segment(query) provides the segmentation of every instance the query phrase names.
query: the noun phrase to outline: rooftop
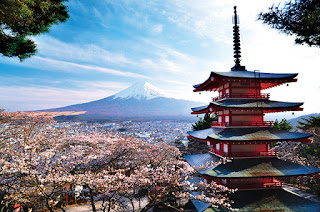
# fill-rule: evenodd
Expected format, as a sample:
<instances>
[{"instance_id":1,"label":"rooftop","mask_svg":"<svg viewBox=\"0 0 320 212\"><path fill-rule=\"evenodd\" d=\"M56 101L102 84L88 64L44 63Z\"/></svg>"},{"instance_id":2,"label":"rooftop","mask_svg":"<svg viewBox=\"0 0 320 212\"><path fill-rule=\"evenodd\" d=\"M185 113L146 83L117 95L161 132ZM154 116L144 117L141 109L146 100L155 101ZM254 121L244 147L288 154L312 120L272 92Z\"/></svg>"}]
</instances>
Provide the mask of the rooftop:
<instances>
[{"instance_id":1,"label":"rooftop","mask_svg":"<svg viewBox=\"0 0 320 212\"><path fill-rule=\"evenodd\" d=\"M257 81L261 83L261 88L266 89L283 83L292 82L296 81L295 77L299 74L295 73L267 73L256 71L250 71L244 70L242 71L217 72L211 72L209 78L202 83L192 86L195 88L194 91L198 91L213 90L217 89L220 86L228 82L234 81L245 82L253 82Z\"/></svg>"},{"instance_id":2,"label":"rooftop","mask_svg":"<svg viewBox=\"0 0 320 212\"><path fill-rule=\"evenodd\" d=\"M318 173L319 169L317 168L305 166L294 163L289 162L275 158L254 158L250 159L233 159L232 162L225 163L218 166L205 173L207 175L220 178L241 178L270 177L296 176L303 175L308 175Z\"/></svg>"},{"instance_id":3,"label":"rooftop","mask_svg":"<svg viewBox=\"0 0 320 212\"><path fill-rule=\"evenodd\" d=\"M228 99L218 102L212 102L208 105L197 107L191 108L194 114L195 113L204 113L222 110L227 108L230 109L260 109L273 111L276 110L299 110L302 108L298 108L304 103L302 102L287 102L273 101L266 99Z\"/></svg>"},{"instance_id":4,"label":"rooftop","mask_svg":"<svg viewBox=\"0 0 320 212\"><path fill-rule=\"evenodd\" d=\"M295 212L299 211L304 212L316 212L320 211L320 206L319 202L311 201L294 194L281 189L274 190L265 190L261 191L257 190L247 191L239 191L229 196L236 203L231 206L234 208L238 208L240 212L255 211L278 211ZM200 212L207 212L226 211L221 208L214 208L210 207L210 204L197 201L192 201L196 208Z\"/></svg>"},{"instance_id":5,"label":"rooftop","mask_svg":"<svg viewBox=\"0 0 320 212\"><path fill-rule=\"evenodd\" d=\"M229 142L239 142L239 141L243 142L264 141L274 142L277 141L289 141L305 139L312 136L312 134L308 133L289 132L284 130L280 130L270 127L250 127L246 128L211 128L202 130L194 131L189 131L188 134L192 137L196 139L207 140L211 140Z\"/></svg>"},{"instance_id":6,"label":"rooftop","mask_svg":"<svg viewBox=\"0 0 320 212\"><path fill-rule=\"evenodd\" d=\"M288 176L309 175L317 173L320 171L318 168L311 167L305 166L275 158L266 158L234 159L223 164L218 156L207 154L193 155L184 155L185 160L201 174L202 174L218 178L245 178L268 177L281 177Z\"/></svg>"}]
</instances>

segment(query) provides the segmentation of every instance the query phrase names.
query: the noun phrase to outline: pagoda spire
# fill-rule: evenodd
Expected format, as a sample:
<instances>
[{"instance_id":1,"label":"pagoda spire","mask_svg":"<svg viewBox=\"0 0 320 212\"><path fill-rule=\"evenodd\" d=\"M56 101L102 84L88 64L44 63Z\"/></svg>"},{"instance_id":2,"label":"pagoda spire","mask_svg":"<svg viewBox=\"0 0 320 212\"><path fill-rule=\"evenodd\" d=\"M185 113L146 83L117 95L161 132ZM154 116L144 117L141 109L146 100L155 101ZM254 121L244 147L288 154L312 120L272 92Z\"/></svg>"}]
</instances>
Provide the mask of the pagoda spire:
<instances>
[{"instance_id":1,"label":"pagoda spire","mask_svg":"<svg viewBox=\"0 0 320 212\"><path fill-rule=\"evenodd\" d=\"M240 33L238 23L238 18L236 8L236 6L234 6L234 16L233 23L234 21L233 32L233 39L234 45L233 43L234 48L233 48L234 50L235 66L230 70L235 71L245 71L245 66L241 66L240 64L241 58L240 38Z\"/></svg>"}]
</instances>

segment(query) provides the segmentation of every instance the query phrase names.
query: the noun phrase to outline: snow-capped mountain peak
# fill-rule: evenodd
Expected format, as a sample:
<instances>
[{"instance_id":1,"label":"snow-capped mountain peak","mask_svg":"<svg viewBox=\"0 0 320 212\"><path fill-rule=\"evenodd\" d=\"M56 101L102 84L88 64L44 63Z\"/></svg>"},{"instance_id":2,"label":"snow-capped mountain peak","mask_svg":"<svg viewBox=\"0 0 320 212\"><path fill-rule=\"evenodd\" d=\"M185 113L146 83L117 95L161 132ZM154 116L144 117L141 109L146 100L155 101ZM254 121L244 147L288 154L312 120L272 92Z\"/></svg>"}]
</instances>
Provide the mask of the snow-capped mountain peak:
<instances>
[{"instance_id":1,"label":"snow-capped mountain peak","mask_svg":"<svg viewBox=\"0 0 320 212\"><path fill-rule=\"evenodd\" d=\"M147 99L147 100L159 97L163 97L170 98L165 92L147 82L139 82L141 83L136 83L126 89L121 91L113 96L114 100L116 98L122 98L127 99L131 98L140 99Z\"/></svg>"}]
</instances>

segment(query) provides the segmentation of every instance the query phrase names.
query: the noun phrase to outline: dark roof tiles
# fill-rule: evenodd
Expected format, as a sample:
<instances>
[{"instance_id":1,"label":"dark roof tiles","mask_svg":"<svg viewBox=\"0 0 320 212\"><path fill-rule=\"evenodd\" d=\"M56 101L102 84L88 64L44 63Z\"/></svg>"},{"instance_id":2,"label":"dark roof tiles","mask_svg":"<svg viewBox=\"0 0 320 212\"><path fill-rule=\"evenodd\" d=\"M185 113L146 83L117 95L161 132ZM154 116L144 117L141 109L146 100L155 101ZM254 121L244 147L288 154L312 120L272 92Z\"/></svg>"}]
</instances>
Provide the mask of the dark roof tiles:
<instances>
[{"instance_id":1,"label":"dark roof tiles","mask_svg":"<svg viewBox=\"0 0 320 212\"><path fill-rule=\"evenodd\" d=\"M216 156L209 153L205 153L207 154L188 155L183 155L183 156L188 163L196 170L201 174L205 173L220 164L220 158Z\"/></svg>"},{"instance_id":2,"label":"dark roof tiles","mask_svg":"<svg viewBox=\"0 0 320 212\"><path fill-rule=\"evenodd\" d=\"M228 77L245 78L250 78L255 79L253 78L270 79L277 79L286 78L295 77L299 74L297 73L266 73L262 72L246 71L230 71L228 72L213 72L211 73L216 74L222 76Z\"/></svg>"},{"instance_id":3,"label":"dark roof tiles","mask_svg":"<svg viewBox=\"0 0 320 212\"><path fill-rule=\"evenodd\" d=\"M248 109L252 109L256 108L263 109L270 109L285 108L298 107L304 104L302 103L304 102L287 102L273 101L266 99L261 99L258 100L254 99L226 99L226 100L218 102L212 102L208 105L197 107L191 108L192 111L195 112L201 111L207 109L211 107L220 107L231 108Z\"/></svg>"},{"instance_id":4,"label":"dark roof tiles","mask_svg":"<svg viewBox=\"0 0 320 212\"><path fill-rule=\"evenodd\" d=\"M193 137L197 139L212 139L220 141L230 141L228 142L235 141L233 142L240 141L248 142L257 141L274 141L285 140L287 141L300 139L304 139L312 136L312 134L308 133L289 132L284 130L279 130L274 128L268 127L251 127L247 128L211 128L203 130L193 131L189 131L188 134Z\"/></svg>"},{"instance_id":5,"label":"dark roof tiles","mask_svg":"<svg viewBox=\"0 0 320 212\"><path fill-rule=\"evenodd\" d=\"M206 172L205 174L210 176L222 178L239 178L269 177L293 176L302 175L307 175L316 173L320 172L318 168L305 166L281 160L277 158L252 158L250 159L234 159L230 162L224 164L220 164L220 165Z\"/></svg>"}]
</instances>

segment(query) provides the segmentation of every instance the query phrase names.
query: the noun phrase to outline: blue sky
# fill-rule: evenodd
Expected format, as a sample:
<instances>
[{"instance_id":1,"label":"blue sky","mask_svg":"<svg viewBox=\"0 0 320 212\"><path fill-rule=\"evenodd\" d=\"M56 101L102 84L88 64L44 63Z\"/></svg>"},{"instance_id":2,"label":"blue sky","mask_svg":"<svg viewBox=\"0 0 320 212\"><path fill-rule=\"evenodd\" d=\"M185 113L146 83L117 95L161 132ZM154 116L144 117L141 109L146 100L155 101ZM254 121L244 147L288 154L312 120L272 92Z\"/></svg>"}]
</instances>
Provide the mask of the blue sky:
<instances>
[{"instance_id":1,"label":"blue sky","mask_svg":"<svg viewBox=\"0 0 320 212\"><path fill-rule=\"evenodd\" d=\"M266 91L271 93L271 99L296 102L305 102L305 113L319 112L320 87L318 81L320 77L319 67L320 49L294 45L294 38L281 34L256 20L258 13L280 0L266 0L262 1L250 0L235 1L227 0L100 0L89 1L85 0L71 0L67 3L70 13L70 19L65 23L54 25L48 33L33 37L38 46L38 53L33 57L22 62L15 58L0 57L0 91L1 107L11 111L44 109L91 101L109 96L139 81L147 81L177 98L208 102L214 94L204 93L200 95L192 93L192 85L203 82L209 75L210 71L229 71L233 65L232 34L232 24L233 6L237 3L240 20L241 46L243 54L242 64L249 70L258 70L262 72L285 73L299 73L297 83L291 83L289 87L283 85Z\"/></svg>"}]
</instances>

